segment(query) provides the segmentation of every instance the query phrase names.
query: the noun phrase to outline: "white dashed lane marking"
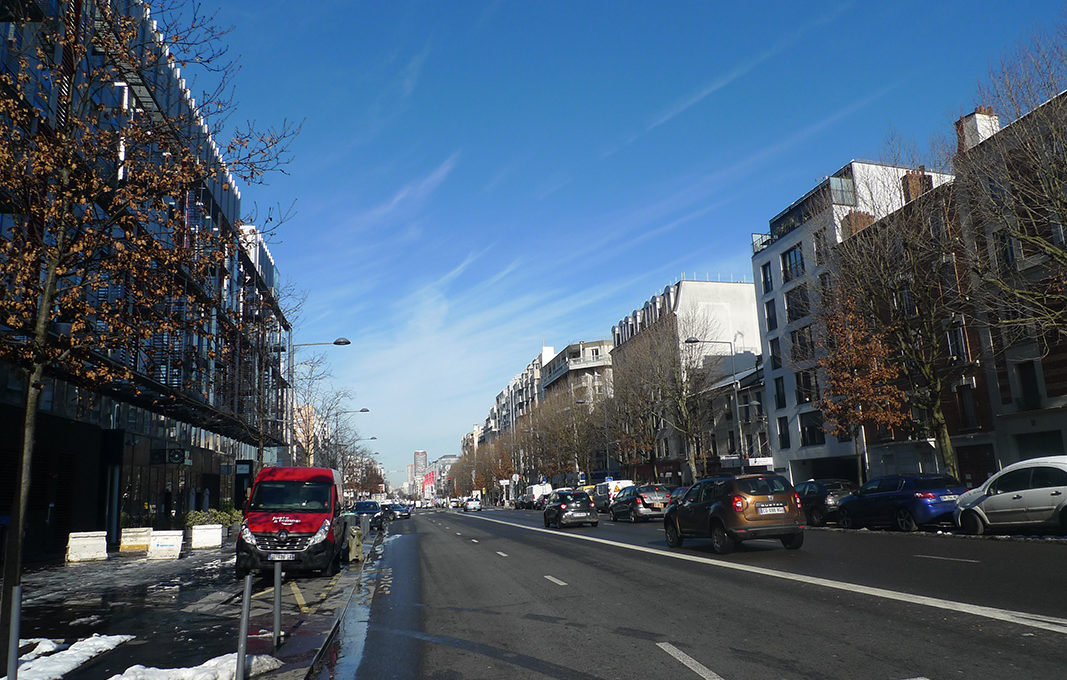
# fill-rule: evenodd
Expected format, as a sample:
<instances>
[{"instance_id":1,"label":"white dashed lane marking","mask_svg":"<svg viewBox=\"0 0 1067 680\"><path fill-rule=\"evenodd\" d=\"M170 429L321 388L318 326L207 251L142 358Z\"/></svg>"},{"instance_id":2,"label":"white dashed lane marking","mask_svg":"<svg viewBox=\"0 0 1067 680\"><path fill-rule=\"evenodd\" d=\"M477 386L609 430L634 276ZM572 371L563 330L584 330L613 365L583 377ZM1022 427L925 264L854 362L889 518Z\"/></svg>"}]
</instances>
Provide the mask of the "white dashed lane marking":
<instances>
[{"instance_id":1,"label":"white dashed lane marking","mask_svg":"<svg viewBox=\"0 0 1067 680\"><path fill-rule=\"evenodd\" d=\"M550 575L545 575L544 578L560 586L566 586L569 585L565 582Z\"/></svg>"},{"instance_id":2,"label":"white dashed lane marking","mask_svg":"<svg viewBox=\"0 0 1067 680\"><path fill-rule=\"evenodd\" d=\"M498 551L495 553L502 557L507 557L509 556L505 553Z\"/></svg>"},{"instance_id":3,"label":"white dashed lane marking","mask_svg":"<svg viewBox=\"0 0 1067 680\"><path fill-rule=\"evenodd\" d=\"M680 662L699 676L707 680L724 680L723 678L703 665L671 644L666 642L661 642L656 645Z\"/></svg>"},{"instance_id":4,"label":"white dashed lane marking","mask_svg":"<svg viewBox=\"0 0 1067 680\"><path fill-rule=\"evenodd\" d=\"M982 563L978 560L937 556L931 555L915 554L914 557L920 558L967 563L979 564Z\"/></svg>"}]
</instances>

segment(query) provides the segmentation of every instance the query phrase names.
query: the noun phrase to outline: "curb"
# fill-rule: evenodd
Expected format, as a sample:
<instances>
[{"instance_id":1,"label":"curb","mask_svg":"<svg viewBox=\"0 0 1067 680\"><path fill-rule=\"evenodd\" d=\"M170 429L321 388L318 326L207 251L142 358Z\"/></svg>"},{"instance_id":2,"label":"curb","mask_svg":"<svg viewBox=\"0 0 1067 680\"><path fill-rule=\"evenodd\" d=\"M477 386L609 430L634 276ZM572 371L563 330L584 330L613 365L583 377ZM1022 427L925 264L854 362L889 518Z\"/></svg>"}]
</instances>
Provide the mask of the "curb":
<instances>
[{"instance_id":1,"label":"curb","mask_svg":"<svg viewBox=\"0 0 1067 680\"><path fill-rule=\"evenodd\" d=\"M358 569L350 578L351 582L345 586L341 595L342 603L335 612L329 625L316 630L313 634L323 636L314 649L314 653L310 654L310 646L303 649L289 647L296 639L291 637L272 655L285 663L281 668L255 677L273 680L304 680L320 670L325 653L336 637L341 622L355 594L359 591L363 578L363 571L371 556L384 541L387 532L383 529L378 531L367 549ZM292 654L289 661L285 659L287 650ZM304 626L309 625L305 620ZM249 654L254 652L250 649Z\"/></svg>"}]
</instances>

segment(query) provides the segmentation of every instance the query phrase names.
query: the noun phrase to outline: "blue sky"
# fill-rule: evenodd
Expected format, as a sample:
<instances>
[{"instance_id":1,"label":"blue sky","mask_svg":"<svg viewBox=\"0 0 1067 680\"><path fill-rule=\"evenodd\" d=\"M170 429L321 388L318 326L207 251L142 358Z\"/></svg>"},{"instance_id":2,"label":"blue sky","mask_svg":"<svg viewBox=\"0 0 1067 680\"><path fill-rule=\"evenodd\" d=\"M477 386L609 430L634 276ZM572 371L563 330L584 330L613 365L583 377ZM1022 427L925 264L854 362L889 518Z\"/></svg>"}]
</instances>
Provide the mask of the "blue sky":
<instances>
[{"instance_id":1,"label":"blue sky","mask_svg":"<svg viewBox=\"0 0 1067 680\"><path fill-rule=\"evenodd\" d=\"M294 342L352 339L352 346L326 350L337 384L356 393L351 407L372 409L354 420L397 484L417 448L436 456L459 452L461 436L484 418L497 393L547 344L559 349L571 342L609 337L611 325L682 275L751 281L751 233L766 231L768 219L852 158L878 159L891 132L924 148L931 137L951 134L953 121L977 104L976 89L991 65L1035 30L1064 18L1062 2L622 2L293 2L240 0L221 4L219 20L234 27L228 41L244 66L237 79L238 119L304 121L287 174L242 191L246 212L296 200L296 216L280 228L270 247L284 278L309 294Z\"/></svg>"}]
</instances>

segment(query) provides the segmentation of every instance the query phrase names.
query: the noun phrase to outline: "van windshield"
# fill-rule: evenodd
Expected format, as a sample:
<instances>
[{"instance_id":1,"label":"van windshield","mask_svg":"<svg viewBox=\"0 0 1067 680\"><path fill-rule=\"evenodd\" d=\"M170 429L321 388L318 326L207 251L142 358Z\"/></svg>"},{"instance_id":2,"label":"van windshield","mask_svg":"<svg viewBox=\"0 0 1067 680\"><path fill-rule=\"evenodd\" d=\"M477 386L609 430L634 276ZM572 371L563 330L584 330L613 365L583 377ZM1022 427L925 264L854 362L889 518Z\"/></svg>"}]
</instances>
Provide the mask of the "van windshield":
<instances>
[{"instance_id":1,"label":"van windshield","mask_svg":"<svg viewBox=\"0 0 1067 680\"><path fill-rule=\"evenodd\" d=\"M269 480L258 483L253 491L249 504L249 510L255 512L293 511L298 512L322 512L330 510L331 484L321 482L287 480Z\"/></svg>"}]
</instances>

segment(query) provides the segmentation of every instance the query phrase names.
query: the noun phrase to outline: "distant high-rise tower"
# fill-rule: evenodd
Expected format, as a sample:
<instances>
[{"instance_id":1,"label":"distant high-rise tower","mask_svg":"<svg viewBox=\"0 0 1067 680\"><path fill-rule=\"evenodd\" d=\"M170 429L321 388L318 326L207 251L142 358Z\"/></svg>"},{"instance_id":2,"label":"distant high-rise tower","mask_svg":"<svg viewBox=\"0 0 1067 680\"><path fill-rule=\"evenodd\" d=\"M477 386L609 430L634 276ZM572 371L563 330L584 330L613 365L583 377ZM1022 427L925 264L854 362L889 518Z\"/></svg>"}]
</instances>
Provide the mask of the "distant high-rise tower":
<instances>
[{"instance_id":1,"label":"distant high-rise tower","mask_svg":"<svg viewBox=\"0 0 1067 680\"><path fill-rule=\"evenodd\" d=\"M424 450L415 450L414 455L415 479L421 479L427 470L427 452Z\"/></svg>"}]
</instances>

